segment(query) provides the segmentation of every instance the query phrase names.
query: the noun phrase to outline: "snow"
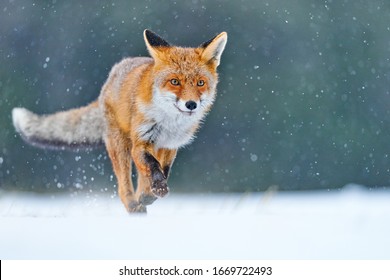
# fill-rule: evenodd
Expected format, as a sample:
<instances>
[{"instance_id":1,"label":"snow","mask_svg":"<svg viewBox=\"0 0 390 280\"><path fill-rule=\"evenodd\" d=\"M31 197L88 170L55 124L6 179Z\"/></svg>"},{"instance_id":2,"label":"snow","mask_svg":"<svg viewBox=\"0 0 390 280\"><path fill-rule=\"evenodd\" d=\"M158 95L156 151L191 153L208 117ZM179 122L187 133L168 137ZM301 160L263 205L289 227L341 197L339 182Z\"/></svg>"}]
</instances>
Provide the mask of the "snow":
<instances>
[{"instance_id":1,"label":"snow","mask_svg":"<svg viewBox=\"0 0 390 280\"><path fill-rule=\"evenodd\" d=\"M390 259L390 190L370 190L354 185L350 185L338 191L277 192L273 190L263 193L191 194L173 194L156 202L148 208L148 214L128 215L117 197L113 198L106 194L81 193L77 195L63 194L38 194L0 192L0 259L203 259Z\"/></svg>"}]
</instances>

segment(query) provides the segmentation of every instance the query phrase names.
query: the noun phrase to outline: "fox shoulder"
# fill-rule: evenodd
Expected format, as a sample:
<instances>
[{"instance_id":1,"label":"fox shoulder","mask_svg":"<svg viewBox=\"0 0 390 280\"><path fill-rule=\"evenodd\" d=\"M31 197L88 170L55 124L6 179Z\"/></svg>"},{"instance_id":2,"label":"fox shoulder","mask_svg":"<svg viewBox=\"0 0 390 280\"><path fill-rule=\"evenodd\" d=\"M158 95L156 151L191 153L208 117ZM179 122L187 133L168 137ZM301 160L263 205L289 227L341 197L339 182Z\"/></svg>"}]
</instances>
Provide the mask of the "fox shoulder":
<instances>
[{"instance_id":1,"label":"fox shoulder","mask_svg":"<svg viewBox=\"0 0 390 280\"><path fill-rule=\"evenodd\" d=\"M113 66L109 74L109 76L103 88L103 93L105 90L105 88L110 87L112 92L119 92L122 85L124 81L131 71L140 66L145 64L149 64L153 63L153 59L149 57L130 57L124 59Z\"/></svg>"}]
</instances>

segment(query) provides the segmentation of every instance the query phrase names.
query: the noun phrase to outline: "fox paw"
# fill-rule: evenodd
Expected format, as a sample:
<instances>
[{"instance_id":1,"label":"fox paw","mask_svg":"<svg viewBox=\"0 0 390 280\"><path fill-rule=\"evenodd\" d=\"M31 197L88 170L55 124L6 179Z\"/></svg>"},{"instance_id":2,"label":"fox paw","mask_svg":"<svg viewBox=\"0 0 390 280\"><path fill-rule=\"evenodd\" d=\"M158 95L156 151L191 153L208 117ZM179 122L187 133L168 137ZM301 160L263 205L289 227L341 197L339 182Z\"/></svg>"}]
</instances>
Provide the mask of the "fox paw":
<instances>
[{"instance_id":1,"label":"fox paw","mask_svg":"<svg viewBox=\"0 0 390 280\"><path fill-rule=\"evenodd\" d=\"M159 181L154 181L152 184L152 185L151 189L154 195L158 197L163 197L168 194L169 190L166 179Z\"/></svg>"},{"instance_id":2,"label":"fox paw","mask_svg":"<svg viewBox=\"0 0 390 280\"><path fill-rule=\"evenodd\" d=\"M146 213L147 211L146 206L144 204L134 201L133 201L129 203L128 208L128 212L131 213Z\"/></svg>"},{"instance_id":3,"label":"fox paw","mask_svg":"<svg viewBox=\"0 0 390 280\"><path fill-rule=\"evenodd\" d=\"M143 205L149 205L153 203L157 198L154 194L148 194L142 193L139 198L139 203Z\"/></svg>"}]
</instances>

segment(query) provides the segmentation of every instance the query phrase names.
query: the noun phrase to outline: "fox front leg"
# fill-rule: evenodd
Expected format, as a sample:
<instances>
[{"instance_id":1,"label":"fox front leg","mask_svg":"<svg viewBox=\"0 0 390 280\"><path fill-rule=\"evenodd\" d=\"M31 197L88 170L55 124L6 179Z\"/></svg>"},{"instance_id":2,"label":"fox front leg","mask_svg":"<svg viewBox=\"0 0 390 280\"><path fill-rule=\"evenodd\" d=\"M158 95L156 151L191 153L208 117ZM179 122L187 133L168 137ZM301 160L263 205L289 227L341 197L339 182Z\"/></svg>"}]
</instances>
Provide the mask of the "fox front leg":
<instances>
[{"instance_id":1,"label":"fox front leg","mask_svg":"<svg viewBox=\"0 0 390 280\"><path fill-rule=\"evenodd\" d=\"M148 173L144 174L139 169L138 178L137 191L136 195L138 199L139 204L144 205L149 205L153 203L158 197L164 197L169 191L167 181L169 170L168 168L165 168L165 173L161 168L161 166L157 159L151 154L147 152L143 152L143 160L145 164L147 172Z\"/></svg>"},{"instance_id":2,"label":"fox front leg","mask_svg":"<svg viewBox=\"0 0 390 280\"><path fill-rule=\"evenodd\" d=\"M176 156L176 150L160 149L156 151L147 147L141 147L134 147L132 153L134 162L138 172L138 180L136 196L140 204L147 205L151 204L159 197L164 197L169 191L167 183L170 168Z\"/></svg>"},{"instance_id":3,"label":"fox front leg","mask_svg":"<svg viewBox=\"0 0 390 280\"><path fill-rule=\"evenodd\" d=\"M149 152L145 152L145 159L148 163L151 171L151 190L154 195L158 197L162 197L166 195L169 191L168 187L167 182L169 175L170 169L175 159L178 150L172 149L158 149L160 150Z\"/></svg>"},{"instance_id":4,"label":"fox front leg","mask_svg":"<svg viewBox=\"0 0 390 280\"><path fill-rule=\"evenodd\" d=\"M167 175L169 174L163 174L165 173L162 169L159 162L150 153L146 152L145 153L144 155L145 161L149 167L151 174L151 189L153 193L156 197L164 197L169 191L169 189L167 183Z\"/></svg>"},{"instance_id":5,"label":"fox front leg","mask_svg":"<svg viewBox=\"0 0 390 280\"><path fill-rule=\"evenodd\" d=\"M137 168L138 174L137 190L136 192L137 202L141 205L146 206L152 204L158 197L162 197L166 195L169 191L167 183L167 176L163 173L157 160L148 152L144 152L142 155L142 163L135 161L134 162Z\"/></svg>"},{"instance_id":6,"label":"fox front leg","mask_svg":"<svg viewBox=\"0 0 390 280\"><path fill-rule=\"evenodd\" d=\"M118 137L113 142L110 138L106 140L106 147L112 163L113 169L117 178L118 184L118 190L119 196L122 202L126 208L128 212L146 212L146 207L142 204L137 201L130 175L131 173L131 160L128 148L129 144L124 140ZM113 132L111 135L115 135Z\"/></svg>"}]
</instances>

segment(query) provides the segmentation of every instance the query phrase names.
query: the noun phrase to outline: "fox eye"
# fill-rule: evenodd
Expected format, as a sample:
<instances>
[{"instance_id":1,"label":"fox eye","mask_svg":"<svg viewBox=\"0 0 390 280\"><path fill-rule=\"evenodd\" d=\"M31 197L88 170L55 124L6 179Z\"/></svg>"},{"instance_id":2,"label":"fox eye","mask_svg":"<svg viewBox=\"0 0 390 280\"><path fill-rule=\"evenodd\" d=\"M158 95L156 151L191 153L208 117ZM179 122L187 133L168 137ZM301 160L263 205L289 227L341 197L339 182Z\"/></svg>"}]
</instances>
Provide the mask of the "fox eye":
<instances>
[{"instance_id":1,"label":"fox eye","mask_svg":"<svg viewBox=\"0 0 390 280\"><path fill-rule=\"evenodd\" d=\"M177 79L171 79L170 82L172 85L177 86L180 84L179 80Z\"/></svg>"},{"instance_id":2,"label":"fox eye","mask_svg":"<svg viewBox=\"0 0 390 280\"><path fill-rule=\"evenodd\" d=\"M205 83L204 80L198 80L197 85L198 86L204 86Z\"/></svg>"}]
</instances>

